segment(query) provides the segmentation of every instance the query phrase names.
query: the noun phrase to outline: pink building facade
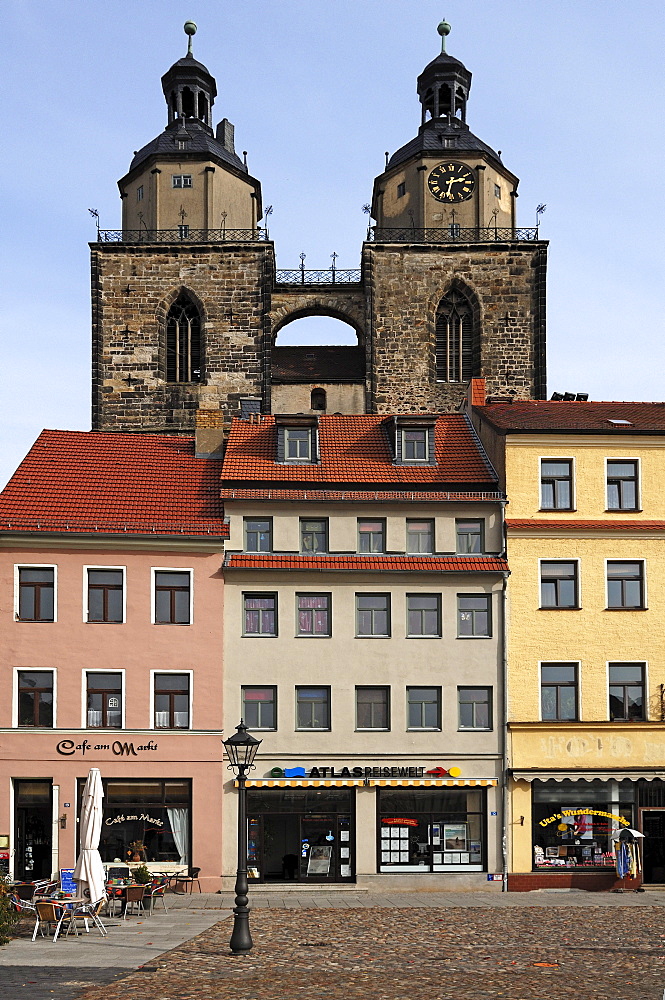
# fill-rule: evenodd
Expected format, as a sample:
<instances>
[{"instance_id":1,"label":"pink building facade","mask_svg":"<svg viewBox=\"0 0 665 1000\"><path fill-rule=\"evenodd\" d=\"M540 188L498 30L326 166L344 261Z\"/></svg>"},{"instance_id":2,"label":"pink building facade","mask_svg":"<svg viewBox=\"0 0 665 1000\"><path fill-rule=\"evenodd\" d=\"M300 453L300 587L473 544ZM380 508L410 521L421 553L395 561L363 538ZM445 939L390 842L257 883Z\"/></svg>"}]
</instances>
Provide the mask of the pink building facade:
<instances>
[{"instance_id":1,"label":"pink building facade","mask_svg":"<svg viewBox=\"0 0 665 1000\"><path fill-rule=\"evenodd\" d=\"M212 486L220 474L218 462L196 458L193 439L74 433L44 432L0 498L0 685L0 834L9 838L8 856L2 859L14 878L37 879L75 865L80 791L91 766L99 767L105 785L104 820L100 850L105 863L143 861L156 871L199 866L203 891L215 891L221 883L222 713L223 525Z\"/></svg>"}]
</instances>

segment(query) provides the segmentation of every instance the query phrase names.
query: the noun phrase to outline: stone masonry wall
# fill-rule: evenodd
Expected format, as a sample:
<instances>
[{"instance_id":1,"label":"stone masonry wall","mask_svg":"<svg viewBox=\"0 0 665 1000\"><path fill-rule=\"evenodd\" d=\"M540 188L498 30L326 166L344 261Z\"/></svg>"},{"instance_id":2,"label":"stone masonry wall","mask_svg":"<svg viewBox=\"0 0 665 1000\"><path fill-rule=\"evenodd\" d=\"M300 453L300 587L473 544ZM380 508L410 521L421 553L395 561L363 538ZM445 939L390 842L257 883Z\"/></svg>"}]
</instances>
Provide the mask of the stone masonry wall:
<instances>
[{"instance_id":1,"label":"stone masonry wall","mask_svg":"<svg viewBox=\"0 0 665 1000\"><path fill-rule=\"evenodd\" d=\"M368 338L369 410L376 412L406 412L449 411L456 408L467 392L465 384L436 382L435 362L435 319L438 303L455 279L462 282L476 295L480 308L480 376L486 379L487 395L510 395L519 398L545 398L545 290L546 242L490 245L405 246L365 244L363 252L364 279L367 287L371 334Z\"/></svg>"},{"instance_id":2,"label":"stone masonry wall","mask_svg":"<svg viewBox=\"0 0 665 1000\"><path fill-rule=\"evenodd\" d=\"M239 414L241 396L270 396L264 359L269 356L269 330L266 326L270 308L270 290L274 268L272 244L228 244L220 246L126 246L119 244L94 244L92 248L93 358L92 426L95 430L192 432L197 409L220 409L230 416ZM165 320L169 307L183 288L190 293L203 315L203 383L166 383L165 379Z\"/></svg>"}]
</instances>

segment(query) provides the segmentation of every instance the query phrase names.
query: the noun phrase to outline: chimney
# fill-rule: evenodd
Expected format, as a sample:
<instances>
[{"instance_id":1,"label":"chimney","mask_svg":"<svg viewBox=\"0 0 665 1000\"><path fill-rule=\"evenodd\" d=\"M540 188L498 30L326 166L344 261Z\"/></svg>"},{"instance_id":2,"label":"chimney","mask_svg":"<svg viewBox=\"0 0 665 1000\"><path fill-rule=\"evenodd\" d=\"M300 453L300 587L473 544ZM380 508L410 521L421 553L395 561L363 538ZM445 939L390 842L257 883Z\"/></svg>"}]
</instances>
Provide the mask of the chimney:
<instances>
[{"instance_id":1,"label":"chimney","mask_svg":"<svg viewBox=\"0 0 665 1000\"><path fill-rule=\"evenodd\" d=\"M216 135L217 141L219 141L225 149L231 153L235 153L234 142L234 126L225 117L217 126Z\"/></svg>"},{"instance_id":2,"label":"chimney","mask_svg":"<svg viewBox=\"0 0 665 1000\"><path fill-rule=\"evenodd\" d=\"M468 403L471 407L478 406L484 406L486 402L485 385L485 378L471 378L468 389Z\"/></svg>"},{"instance_id":3,"label":"chimney","mask_svg":"<svg viewBox=\"0 0 665 1000\"><path fill-rule=\"evenodd\" d=\"M195 448L195 457L199 459L207 459L222 460L228 426L224 425L224 413L220 410L213 410L199 409L196 413Z\"/></svg>"}]
</instances>

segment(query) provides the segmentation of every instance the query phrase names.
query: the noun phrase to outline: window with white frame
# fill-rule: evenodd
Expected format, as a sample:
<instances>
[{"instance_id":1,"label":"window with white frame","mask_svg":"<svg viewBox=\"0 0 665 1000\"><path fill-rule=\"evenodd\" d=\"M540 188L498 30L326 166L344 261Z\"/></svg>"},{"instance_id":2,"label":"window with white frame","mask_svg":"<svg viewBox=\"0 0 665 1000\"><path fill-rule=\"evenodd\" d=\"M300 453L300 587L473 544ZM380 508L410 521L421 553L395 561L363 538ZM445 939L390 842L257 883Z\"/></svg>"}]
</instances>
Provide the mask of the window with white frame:
<instances>
[{"instance_id":1,"label":"window with white frame","mask_svg":"<svg viewBox=\"0 0 665 1000\"><path fill-rule=\"evenodd\" d=\"M180 174L178 175L172 175L172 187L181 189L184 188L192 188L193 184L192 174Z\"/></svg>"},{"instance_id":2,"label":"window with white frame","mask_svg":"<svg viewBox=\"0 0 665 1000\"><path fill-rule=\"evenodd\" d=\"M639 504L638 460L607 460L607 510L638 510Z\"/></svg>"},{"instance_id":3,"label":"window with white frame","mask_svg":"<svg viewBox=\"0 0 665 1000\"><path fill-rule=\"evenodd\" d=\"M121 672L113 672L87 671L86 676L86 695L87 701L86 724L88 728L122 728L122 718L123 678Z\"/></svg>"},{"instance_id":4,"label":"window with white frame","mask_svg":"<svg viewBox=\"0 0 665 1000\"><path fill-rule=\"evenodd\" d=\"M313 428L307 427L285 427L284 432L285 456L285 461L290 462L299 462L308 463L313 461L313 443L312 438L313 432Z\"/></svg>"},{"instance_id":5,"label":"window with white frame","mask_svg":"<svg viewBox=\"0 0 665 1000\"><path fill-rule=\"evenodd\" d=\"M97 568L87 567L87 621L97 623L122 623L124 618L124 573L122 568Z\"/></svg>"},{"instance_id":6,"label":"window with white frame","mask_svg":"<svg viewBox=\"0 0 665 1000\"><path fill-rule=\"evenodd\" d=\"M17 566L18 585L17 602L17 617L19 621L36 622L54 622L56 618L55 590L56 570L54 566L31 566Z\"/></svg>"},{"instance_id":7,"label":"window with white frame","mask_svg":"<svg viewBox=\"0 0 665 1000\"><path fill-rule=\"evenodd\" d=\"M190 728L190 673L185 673L168 672L154 674L154 728L185 729Z\"/></svg>"},{"instance_id":8,"label":"window with white frame","mask_svg":"<svg viewBox=\"0 0 665 1000\"><path fill-rule=\"evenodd\" d=\"M541 509L548 510L573 510L573 459L553 458L543 458L541 462Z\"/></svg>"},{"instance_id":9,"label":"window with white frame","mask_svg":"<svg viewBox=\"0 0 665 1000\"><path fill-rule=\"evenodd\" d=\"M402 444L402 461L407 462L428 462L429 458L429 433L427 428L401 428Z\"/></svg>"},{"instance_id":10,"label":"window with white frame","mask_svg":"<svg viewBox=\"0 0 665 1000\"><path fill-rule=\"evenodd\" d=\"M22 728L52 728L54 724L54 670L18 670L17 674L18 714L18 726Z\"/></svg>"},{"instance_id":11,"label":"window with white frame","mask_svg":"<svg viewBox=\"0 0 665 1000\"><path fill-rule=\"evenodd\" d=\"M644 565L643 560L627 561L607 561L607 605L608 609L636 610L645 608Z\"/></svg>"},{"instance_id":12,"label":"window with white frame","mask_svg":"<svg viewBox=\"0 0 665 1000\"><path fill-rule=\"evenodd\" d=\"M154 594L155 624L177 624L182 625L191 623L191 570L163 570L154 570Z\"/></svg>"},{"instance_id":13,"label":"window with white frame","mask_svg":"<svg viewBox=\"0 0 665 1000\"><path fill-rule=\"evenodd\" d=\"M579 607L578 584L578 562L574 560L540 560L540 592L541 608L566 609L575 609Z\"/></svg>"}]
</instances>

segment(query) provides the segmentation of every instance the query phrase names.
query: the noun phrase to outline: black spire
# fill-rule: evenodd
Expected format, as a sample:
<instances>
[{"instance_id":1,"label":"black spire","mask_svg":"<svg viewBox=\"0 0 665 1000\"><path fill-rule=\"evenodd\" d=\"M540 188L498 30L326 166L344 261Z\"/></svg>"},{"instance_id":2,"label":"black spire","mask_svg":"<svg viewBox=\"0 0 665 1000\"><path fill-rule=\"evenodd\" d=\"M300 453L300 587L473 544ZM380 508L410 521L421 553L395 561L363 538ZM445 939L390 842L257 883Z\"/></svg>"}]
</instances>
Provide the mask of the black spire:
<instances>
[{"instance_id":1,"label":"black spire","mask_svg":"<svg viewBox=\"0 0 665 1000\"><path fill-rule=\"evenodd\" d=\"M450 25L445 20L439 24L437 29L442 38L442 52L426 66L417 81L417 89L422 108L422 125L428 120L428 113L431 120L449 116L458 117L466 123L466 106L471 85L472 74L459 60L449 55L445 49L445 40L450 31Z\"/></svg>"},{"instance_id":2,"label":"black spire","mask_svg":"<svg viewBox=\"0 0 665 1000\"><path fill-rule=\"evenodd\" d=\"M203 64L194 59L191 39L196 30L195 22L187 21L184 29L189 38L187 55L172 65L162 78L162 86L168 109L168 125L178 118L191 118L196 119L205 125L212 131L212 106L217 95L216 83L214 78Z\"/></svg>"}]
</instances>

